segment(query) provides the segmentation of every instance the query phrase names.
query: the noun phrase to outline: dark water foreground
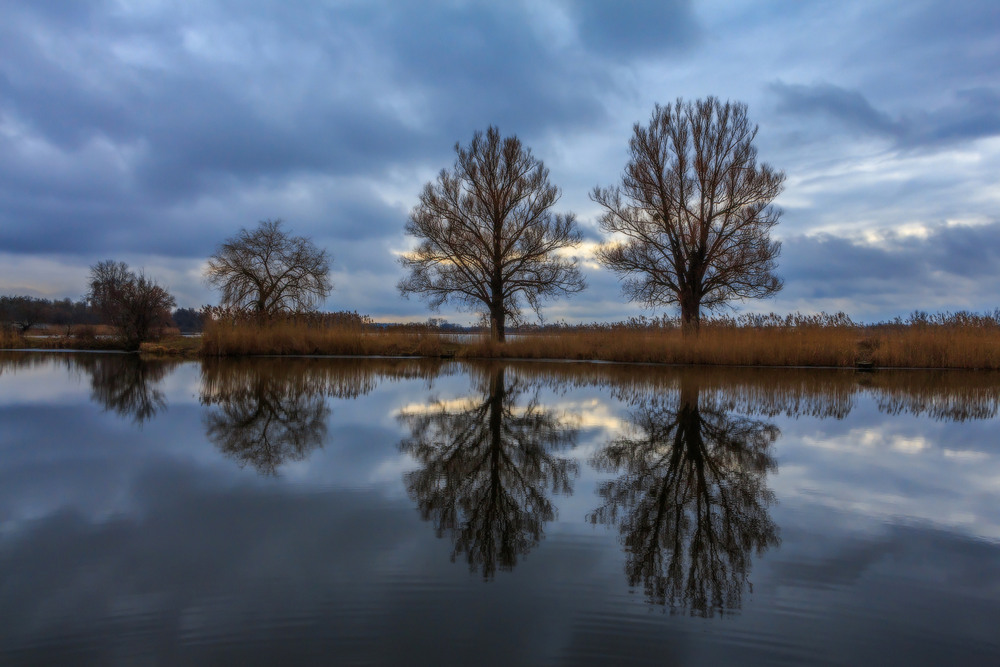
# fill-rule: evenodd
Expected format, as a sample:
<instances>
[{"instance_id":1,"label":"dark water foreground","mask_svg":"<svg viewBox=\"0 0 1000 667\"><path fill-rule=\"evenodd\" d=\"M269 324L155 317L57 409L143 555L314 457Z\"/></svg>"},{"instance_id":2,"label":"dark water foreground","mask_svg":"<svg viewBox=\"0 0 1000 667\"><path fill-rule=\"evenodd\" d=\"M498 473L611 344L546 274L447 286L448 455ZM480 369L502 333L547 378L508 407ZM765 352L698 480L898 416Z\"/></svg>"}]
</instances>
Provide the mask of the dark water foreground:
<instances>
[{"instance_id":1,"label":"dark water foreground","mask_svg":"<svg viewBox=\"0 0 1000 667\"><path fill-rule=\"evenodd\" d=\"M591 364L470 364L401 360L266 359L218 362L143 362L131 355L0 353L0 664L680 664L1000 664L1000 378L997 374L668 368Z\"/></svg>"}]
</instances>

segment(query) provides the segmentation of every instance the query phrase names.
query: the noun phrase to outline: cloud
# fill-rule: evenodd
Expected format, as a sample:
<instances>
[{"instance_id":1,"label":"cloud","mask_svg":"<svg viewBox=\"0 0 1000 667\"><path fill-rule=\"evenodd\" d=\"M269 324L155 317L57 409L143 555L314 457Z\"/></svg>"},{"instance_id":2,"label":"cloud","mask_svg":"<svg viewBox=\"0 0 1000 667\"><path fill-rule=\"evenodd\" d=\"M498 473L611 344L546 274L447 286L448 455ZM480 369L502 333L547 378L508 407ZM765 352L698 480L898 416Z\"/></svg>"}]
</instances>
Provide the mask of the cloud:
<instances>
[{"instance_id":1,"label":"cloud","mask_svg":"<svg viewBox=\"0 0 1000 667\"><path fill-rule=\"evenodd\" d=\"M153 13L92 11L77 24L28 9L12 13L3 32L6 67L0 68L0 93L5 114L23 122L33 134L63 151L77 150L99 136L115 144L140 146L138 174L144 188L163 196L177 196L208 187L218 174L244 180L315 169L328 173L373 173L420 155L447 150L456 138L492 122L508 126L508 131L529 132L549 125L594 121L603 114L594 92L614 84L585 52L544 42L517 6L404 4L386 8L363 3L318 9L278 11L271 5L213 3L188 15L163 9Z\"/></svg>"},{"instance_id":2,"label":"cloud","mask_svg":"<svg viewBox=\"0 0 1000 667\"><path fill-rule=\"evenodd\" d=\"M798 116L823 116L856 133L869 134L889 139L899 148L927 148L1000 135L1000 89L983 87L956 91L951 104L929 111L911 111L892 118L887 112L877 110L861 92L826 83L808 85L783 83L779 81L768 85L769 91L776 97L776 109L779 114Z\"/></svg>"},{"instance_id":3,"label":"cloud","mask_svg":"<svg viewBox=\"0 0 1000 667\"><path fill-rule=\"evenodd\" d=\"M847 90L830 84L805 85L777 82L770 85L770 89L778 98L777 107L778 113L791 114L824 114L841 122L848 127L879 134L893 134L895 130L895 123L888 115L875 109L860 92Z\"/></svg>"},{"instance_id":4,"label":"cloud","mask_svg":"<svg viewBox=\"0 0 1000 667\"><path fill-rule=\"evenodd\" d=\"M779 271L785 280L785 288L778 300L784 303L816 310L835 310L846 304L855 304L844 308L850 315L863 317L905 315L915 310L992 310L999 305L996 297L1000 288L1000 223L973 226L941 224L904 233L890 229L872 232L865 237L851 239L825 234L791 237L784 240Z\"/></svg>"},{"instance_id":5,"label":"cloud","mask_svg":"<svg viewBox=\"0 0 1000 667\"><path fill-rule=\"evenodd\" d=\"M695 29L688 2L629 7L603 18L597 4L568 9L559 5L394 4L391 9L358 2L310 8L262 2L211 2L181 11L168 5L125 5L96 1L61 8L43 2L4 9L0 29L0 248L7 255L39 258L18 263L24 272L0 276L4 290L78 294L83 288L33 274L29 267L71 261L81 276L96 259L112 256L143 266L143 253L190 263L206 258L223 239L263 218L281 218L334 253L340 291L330 300L370 313L375 295L380 307L405 313L427 312L418 302L402 303L393 291L399 270L387 248L405 245L401 228L420 184L454 159L452 146L488 124L497 122L503 132L530 136L594 125L606 118L606 101L620 87L610 70L632 54L689 48ZM182 299L201 303L212 298L196 277L176 285ZM650 20L670 23L654 39ZM614 19L617 31L602 33L599 22ZM550 38L562 29L566 39Z\"/></svg>"},{"instance_id":6,"label":"cloud","mask_svg":"<svg viewBox=\"0 0 1000 667\"><path fill-rule=\"evenodd\" d=\"M688 50L698 44L703 36L703 30L694 13L692 3L687 0L639 0L627 3L608 3L601 0L585 0L571 3L570 7L578 23L579 39L588 46L620 56L647 55L665 52Z\"/></svg>"}]
</instances>

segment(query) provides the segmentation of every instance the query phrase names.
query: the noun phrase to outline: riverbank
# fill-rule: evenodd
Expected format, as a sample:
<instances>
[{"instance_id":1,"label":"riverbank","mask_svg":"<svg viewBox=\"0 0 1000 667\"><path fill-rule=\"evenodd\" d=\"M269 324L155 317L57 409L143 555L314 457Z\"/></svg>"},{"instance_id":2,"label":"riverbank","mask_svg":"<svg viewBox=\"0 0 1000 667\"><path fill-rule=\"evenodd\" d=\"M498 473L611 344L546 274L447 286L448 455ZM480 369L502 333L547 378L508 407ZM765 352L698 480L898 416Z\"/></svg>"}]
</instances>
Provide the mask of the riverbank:
<instances>
[{"instance_id":1,"label":"riverbank","mask_svg":"<svg viewBox=\"0 0 1000 667\"><path fill-rule=\"evenodd\" d=\"M1000 326L991 320L973 321L946 321L874 326L704 326L698 336L685 336L676 328L619 326L568 328L562 331L519 334L500 345L478 336L459 337L435 332L381 332L362 327L326 328L283 323L264 326L212 324L201 337L203 356L282 355L401 355L467 358L595 360L617 362L751 366L878 367L1000 369Z\"/></svg>"},{"instance_id":2,"label":"riverbank","mask_svg":"<svg viewBox=\"0 0 1000 667\"><path fill-rule=\"evenodd\" d=\"M766 366L1000 369L1000 327L987 324L910 324L890 326L707 326L696 336L684 336L679 330L613 326L516 335L502 345L474 335L458 336L431 331L386 332L364 327L310 327L289 322L261 326L211 324L201 337L168 336L141 345L141 354L182 358L287 355L407 356L460 358L588 360L616 362L683 364L723 366ZM0 348L119 350L122 346L112 338L68 336L25 337L10 333L0 336Z\"/></svg>"},{"instance_id":3,"label":"riverbank","mask_svg":"<svg viewBox=\"0 0 1000 667\"><path fill-rule=\"evenodd\" d=\"M58 335L54 334L38 335L23 335L0 330L0 350L70 351L125 352L135 350L127 350L118 339L111 335ZM142 343L138 352L152 356L166 356L187 359L200 359L202 345L199 337L168 335L155 342Z\"/></svg>"}]
</instances>

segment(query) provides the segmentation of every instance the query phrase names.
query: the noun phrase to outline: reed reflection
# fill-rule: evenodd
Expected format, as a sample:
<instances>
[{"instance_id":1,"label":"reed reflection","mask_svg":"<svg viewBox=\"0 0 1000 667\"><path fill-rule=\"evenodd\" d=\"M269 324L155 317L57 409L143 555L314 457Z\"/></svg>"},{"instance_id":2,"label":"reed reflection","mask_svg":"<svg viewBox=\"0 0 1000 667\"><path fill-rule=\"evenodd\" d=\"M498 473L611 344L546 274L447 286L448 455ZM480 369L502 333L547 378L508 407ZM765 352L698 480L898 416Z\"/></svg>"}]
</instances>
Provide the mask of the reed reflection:
<instances>
[{"instance_id":1,"label":"reed reflection","mask_svg":"<svg viewBox=\"0 0 1000 667\"><path fill-rule=\"evenodd\" d=\"M588 517L592 522L618 526L626 555L625 571L630 587L642 585L649 602L707 617L739 608L751 567L751 557L779 544L778 530L767 511L775 496L766 486L767 473L777 468L769 449L779 434L775 425L730 413L702 394L696 376L686 373L681 378L679 394L650 394L639 400L630 418L633 434L611 442L592 459L597 469L620 474L598 488L605 503Z\"/></svg>"},{"instance_id":2,"label":"reed reflection","mask_svg":"<svg viewBox=\"0 0 1000 667\"><path fill-rule=\"evenodd\" d=\"M433 521L438 537L450 534L454 544L452 559L464 554L471 571L480 571L484 579L492 579L497 569L509 570L543 538L544 524L555 519L556 513L549 493L570 494L579 465L555 452L576 443L577 431L562 424L556 414L538 404L537 388L522 379L511 378L503 366L481 368L478 383L479 395L465 401L437 402L404 411L398 418L411 429L411 435L400 443L401 450L416 459L422 467L405 475L404 481L424 520Z\"/></svg>"}]
</instances>

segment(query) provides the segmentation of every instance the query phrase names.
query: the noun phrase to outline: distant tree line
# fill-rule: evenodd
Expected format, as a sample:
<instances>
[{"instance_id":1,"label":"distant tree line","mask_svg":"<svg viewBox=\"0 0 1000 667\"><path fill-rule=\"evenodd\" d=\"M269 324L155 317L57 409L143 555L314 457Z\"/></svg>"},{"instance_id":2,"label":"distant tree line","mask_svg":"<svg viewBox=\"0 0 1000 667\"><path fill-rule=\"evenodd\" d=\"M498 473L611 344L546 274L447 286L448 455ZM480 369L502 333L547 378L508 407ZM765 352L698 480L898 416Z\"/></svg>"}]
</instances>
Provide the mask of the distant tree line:
<instances>
[{"instance_id":1,"label":"distant tree line","mask_svg":"<svg viewBox=\"0 0 1000 667\"><path fill-rule=\"evenodd\" d=\"M99 323L99 316L93 311L85 300L72 301L71 299L53 300L28 296L0 296L0 322L13 327L23 334L27 332L33 327L40 324L67 326Z\"/></svg>"},{"instance_id":2,"label":"distant tree line","mask_svg":"<svg viewBox=\"0 0 1000 667\"><path fill-rule=\"evenodd\" d=\"M51 299L20 295L0 295L0 325L10 326L22 334L41 327L54 328L61 333L69 333L73 327L114 323L102 315L87 299L73 300L69 298ZM202 330L204 318L202 311L192 308L177 308L162 321L163 326L177 328L183 333L196 333Z\"/></svg>"}]
</instances>

